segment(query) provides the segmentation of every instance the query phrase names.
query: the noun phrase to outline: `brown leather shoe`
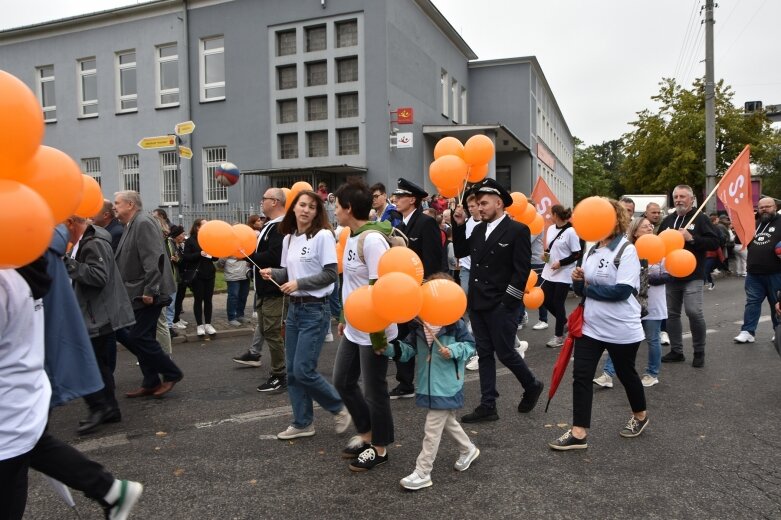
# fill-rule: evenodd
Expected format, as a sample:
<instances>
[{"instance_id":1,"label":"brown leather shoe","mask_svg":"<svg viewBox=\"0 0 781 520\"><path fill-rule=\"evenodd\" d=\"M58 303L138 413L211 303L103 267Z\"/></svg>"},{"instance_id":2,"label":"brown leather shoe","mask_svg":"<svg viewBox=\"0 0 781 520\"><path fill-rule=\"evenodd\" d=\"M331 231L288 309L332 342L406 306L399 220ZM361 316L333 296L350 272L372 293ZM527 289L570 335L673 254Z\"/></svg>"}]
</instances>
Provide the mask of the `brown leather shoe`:
<instances>
[{"instance_id":1,"label":"brown leather shoe","mask_svg":"<svg viewBox=\"0 0 781 520\"><path fill-rule=\"evenodd\" d=\"M165 381L159 385L152 395L156 398L162 398L166 394L172 390L175 385L178 381L178 380L174 381Z\"/></svg>"},{"instance_id":2,"label":"brown leather shoe","mask_svg":"<svg viewBox=\"0 0 781 520\"><path fill-rule=\"evenodd\" d=\"M148 396L152 395L163 385L158 385L158 386L151 388L144 387L140 387L134 391L128 392L125 394L127 398L134 398Z\"/></svg>"}]
</instances>

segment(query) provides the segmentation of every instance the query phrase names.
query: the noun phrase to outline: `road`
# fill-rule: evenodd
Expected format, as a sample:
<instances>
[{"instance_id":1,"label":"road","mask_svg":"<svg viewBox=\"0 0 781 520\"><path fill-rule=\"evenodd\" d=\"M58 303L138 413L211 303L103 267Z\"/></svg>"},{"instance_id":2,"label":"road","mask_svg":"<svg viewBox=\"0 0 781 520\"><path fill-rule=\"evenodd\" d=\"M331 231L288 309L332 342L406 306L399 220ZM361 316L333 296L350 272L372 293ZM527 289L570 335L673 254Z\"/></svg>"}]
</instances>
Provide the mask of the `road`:
<instances>
[{"instance_id":1,"label":"road","mask_svg":"<svg viewBox=\"0 0 781 520\"><path fill-rule=\"evenodd\" d=\"M84 415L84 403L77 401L54 411L50 424L51 432L79 447L119 477L141 481L146 489L132 518L202 519L319 518L444 518L484 516L490 518L781 518L781 441L778 434L781 393L781 360L770 343L771 325L765 317L753 345L734 345L745 302L741 279L721 279L714 291L705 291L708 343L705 369L693 369L689 363L663 364L659 385L646 390L651 422L642 437L626 440L617 434L630 415L620 383L611 389L595 389L594 411L588 451L552 453L545 444L562 433L571 419L571 376L569 371L547 415L542 405L526 416L516 413L521 387L504 368L499 373L499 422L464 426L483 454L466 473L451 470L458 453L450 439L443 439L432 476L434 487L414 493L399 488L398 480L412 471L420 446L425 411L415 407L413 400L393 401L396 441L390 449L390 462L364 474L352 474L339 454L347 437L334 434L331 416L318 408L315 415L316 437L284 442L273 437L288 425L291 417L287 396L259 394L254 388L267 377L266 368L242 368L229 358L245 349L249 337L176 345L175 358L185 373L185 379L165 400L121 399L123 421L81 439L74 433L77 420ZM40 476L32 471L26 519L76 518ZM557 352L544 346L551 332L524 330L519 335L530 342L527 363L547 384ZM116 384L122 392L134 388L141 379L133 357L121 349ZM466 378L467 410L477 405L480 395L476 372ZM81 495L75 497L81 518L102 518L99 508ZM336 346L334 342L323 349L320 370L331 377ZM644 344L638 355L638 371L643 370L647 352ZM685 340L685 354L691 359L690 340Z\"/></svg>"}]
</instances>

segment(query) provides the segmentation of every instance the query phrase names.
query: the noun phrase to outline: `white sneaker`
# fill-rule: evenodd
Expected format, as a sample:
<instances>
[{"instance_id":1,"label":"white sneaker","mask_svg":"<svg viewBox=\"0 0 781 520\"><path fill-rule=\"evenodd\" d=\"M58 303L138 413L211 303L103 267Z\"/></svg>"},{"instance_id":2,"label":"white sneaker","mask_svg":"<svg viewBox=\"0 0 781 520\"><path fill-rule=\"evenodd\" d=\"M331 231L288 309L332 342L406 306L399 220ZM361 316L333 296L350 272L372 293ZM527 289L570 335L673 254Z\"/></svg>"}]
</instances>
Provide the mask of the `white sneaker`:
<instances>
[{"instance_id":1,"label":"white sneaker","mask_svg":"<svg viewBox=\"0 0 781 520\"><path fill-rule=\"evenodd\" d=\"M185 323L181 320L173 324L173 328L180 329L186 329L186 323Z\"/></svg>"},{"instance_id":2,"label":"white sneaker","mask_svg":"<svg viewBox=\"0 0 781 520\"><path fill-rule=\"evenodd\" d=\"M665 331L661 331L660 334L660 344L663 345L670 345L670 341L668 333Z\"/></svg>"},{"instance_id":3,"label":"white sneaker","mask_svg":"<svg viewBox=\"0 0 781 520\"><path fill-rule=\"evenodd\" d=\"M467 470L470 466L472 462L478 458L480 454L480 450L473 444L471 447L469 452L460 456L457 460L454 465L454 469L458 471L463 471Z\"/></svg>"},{"instance_id":4,"label":"white sneaker","mask_svg":"<svg viewBox=\"0 0 781 520\"><path fill-rule=\"evenodd\" d=\"M335 426L335 431L337 434L341 434L345 432L351 424L352 420L351 416L345 407L341 409L338 413L334 414Z\"/></svg>"},{"instance_id":5,"label":"white sneaker","mask_svg":"<svg viewBox=\"0 0 781 520\"><path fill-rule=\"evenodd\" d=\"M737 343L742 343L740 344L749 343L755 343L755 337L747 331L741 331L738 336L735 337L734 340Z\"/></svg>"},{"instance_id":6,"label":"white sneaker","mask_svg":"<svg viewBox=\"0 0 781 520\"><path fill-rule=\"evenodd\" d=\"M328 333L327 333L325 337L324 342L329 343L334 341L334 337L332 333L330 332Z\"/></svg>"},{"instance_id":7,"label":"white sneaker","mask_svg":"<svg viewBox=\"0 0 781 520\"><path fill-rule=\"evenodd\" d=\"M603 374L597 378L593 379L593 383L601 387L606 388L613 388L613 381L611 376L604 372Z\"/></svg>"},{"instance_id":8,"label":"white sneaker","mask_svg":"<svg viewBox=\"0 0 781 520\"><path fill-rule=\"evenodd\" d=\"M529 318L528 317L528 312L525 311L520 324L518 325L517 330L521 330L528 325Z\"/></svg>"},{"instance_id":9,"label":"white sneaker","mask_svg":"<svg viewBox=\"0 0 781 520\"><path fill-rule=\"evenodd\" d=\"M532 328L534 330L544 330L548 328L549 326L547 322L542 321L538 321Z\"/></svg>"},{"instance_id":10,"label":"white sneaker","mask_svg":"<svg viewBox=\"0 0 781 520\"><path fill-rule=\"evenodd\" d=\"M292 425L288 426L286 430L277 434L277 438L281 440L286 440L304 437L310 437L315 435L315 430L313 424L306 427L301 429L297 428Z\"/></svg>"},{"instance_id":11,"label":"white sneaker","mask_svg":"<svg viewBox=\"0 0 781 520\"><path fill-rule=\"evenodd\" d=\"M560 348L564 343L564 337L562 336L554 336L553 338L546 343L546 346L550 348Z\"/></svg>"},{"instance_id":12,"label":"white sneaker","mask_svg":"<svg viewBox=\"0 0 781 520\"><path fill-rule=\"evenodd\" d=\"M642 377L641 381L643 386L646 387L651 387L659 383L659 382L658 378L649 374L646 374Z\"/></svg>"},{"instance_id":13,"label":"white sneaker","mask_svg":"<svg viewBox=\"0 0 781 520\"><path fill-rule=\"evenodd\" d=\"M410 490L417 490L432 486L433 483L431 479L430 475L425 476L421 476L414 470L411 474L405 477L400 480L400 485L404 488Z\"/></svg>"},{"instance_id":14,"label":"white sneaker","mask_svg":"<svg viewBox=\"0 0 781 520\"><path fill-rule=\"evenodd\" d=\"M258 318L258 315L256 311L255 310L252 314L252 318L255 320L259 319Z\"/></svg>"},{"instance_id":15,"label":"white sneaker","mask_svg":"<svg viewBox=\"0 0 781 520\"><path fill-rule=\"evenodd\" d=\"M470 357L468 361L465 366L466 370L474 371L478 370L479 366L478 361L478 356L476 355L471 357Z\"/></svg>"},{"instance_id":16,"label":"white sneaker","mask_svg":"<svg viewBox=\"0 0 781 520\"><path fill-rule=\"evenodd\" d=\"M230 325L235 327L239 327L243 324L237 320L231 320L227 323Z\"/></svg>"},{"instance_id":17,"label":"white sneaker","mask_svg":"<svg viewBox=\"0 0 781 520\"><path fill-rule=\"evenodd\" d=\"M199 336L203 336L206 334L204 325L198 325L197 328L197 335Z\"/></svg>"},{"instance_id":18,"label":"white sneaker","mask_svg":"<svg viewBox=\"0 0 781 520\"><path fill-rule=\"evenodd\" d=\"M205 332L210 335L215 335L217 332L214 327L210 324L206 324L204 325L205 329Z\"/></svg>"},{"instance_id":19,"label":"white sneaker","mask_svg":"<svg viewBox=\"0 0 781 520\"><path fill-rule=\"evenodd\" d=\"M111 520L126 520L143 491L143 485L137 482L122 480L121 485L120 498L109 507L107 518Z\"/></svg>"},{"instance_id":20,"label":"white sneaker","mask_svg":"<svg viewBox=\"0 0 781 520\"><path fill-rule=\"evenodd\" d=\"M528 341L518 340L516 336L516 344L515 349L521 357L522 359L525 358L525 353L529 346Z\"/></svg>"}]
</instances>

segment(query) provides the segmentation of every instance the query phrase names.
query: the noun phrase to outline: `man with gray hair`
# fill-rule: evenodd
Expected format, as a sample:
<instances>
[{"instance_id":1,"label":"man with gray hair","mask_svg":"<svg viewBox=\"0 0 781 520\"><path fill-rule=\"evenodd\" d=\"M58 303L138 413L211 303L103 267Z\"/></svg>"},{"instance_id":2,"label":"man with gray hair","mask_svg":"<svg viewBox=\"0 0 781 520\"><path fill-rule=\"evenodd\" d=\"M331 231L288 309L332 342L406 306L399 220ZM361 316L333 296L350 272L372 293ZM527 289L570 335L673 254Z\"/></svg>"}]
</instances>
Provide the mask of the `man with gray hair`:
<instances>
[{"instance_id":1,"label":"man with gray hair","mask_svg":"<svg viewBox=\"0 0 781 520\"><path fill-rule=\"evenodd\" d=\"M162 308L170 303L170 294L175 293L175 284L159 225L151 216L143 212L142 203L139 193L132 191L120 191L115 194L114 207L118 220L126 227L115 253L116 264L123 278L125 288L132 303L136 324L117 331L117 339L137 357L144 377L141 387L125 394L130 398L146 396L164 397L184 375L170 357L165 354L155 336L157 323Z\"/></svg>"},{"instance_id":2,"label":"man with gray hair","mask_svg":"<svg viewBox=\"0 0 781 520\"><path fill-rule=\"evenodd\" d=\"M685 277L673 277L666 285L667 305L668 309L667 330L670 339L671 351L662 358L662 362L681 362L686 360L682 350L682 330L681 311L683 306L689 319L693 342L694 356L691 366L699 368L704 366L706 327L702 308L703 298L703 276L706 251L719 248L719 234L706 214L700 213L693 219L696 210L693 206L694 196L692 188L687 185L678 185L673 191L673 199L675 212L667 216L660 224L659 232L669 229L674 229L680 232L685 242L684 248L694 254L697 262L694 272Z\"/></svg>"}]
</instances>

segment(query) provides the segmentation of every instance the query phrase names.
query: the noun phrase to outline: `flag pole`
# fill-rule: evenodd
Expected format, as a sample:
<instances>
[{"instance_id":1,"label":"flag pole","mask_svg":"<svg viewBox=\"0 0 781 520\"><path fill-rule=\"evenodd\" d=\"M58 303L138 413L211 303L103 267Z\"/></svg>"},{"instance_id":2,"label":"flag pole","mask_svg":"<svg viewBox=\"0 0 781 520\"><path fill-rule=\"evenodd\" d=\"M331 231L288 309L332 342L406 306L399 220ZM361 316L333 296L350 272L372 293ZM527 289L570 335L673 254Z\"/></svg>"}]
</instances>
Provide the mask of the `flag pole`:
<instances>
[{"instance_id":1,"label":"flag pole","mask_svg":"<svg viewBox=\"0 0 781 520\"><path fill-rule=\"evenodd\" d=\"M721 177L713 189L708 196L699 206L697 211L690 220L683 228L685 229L689 227L696 217L702 212L705 207L707 202L711 199L718 189L721 183L727 175L734 164L747 150L750 150L750 145L746 145L744 148L735 160Z\"/></svg>"}]
</instances>

